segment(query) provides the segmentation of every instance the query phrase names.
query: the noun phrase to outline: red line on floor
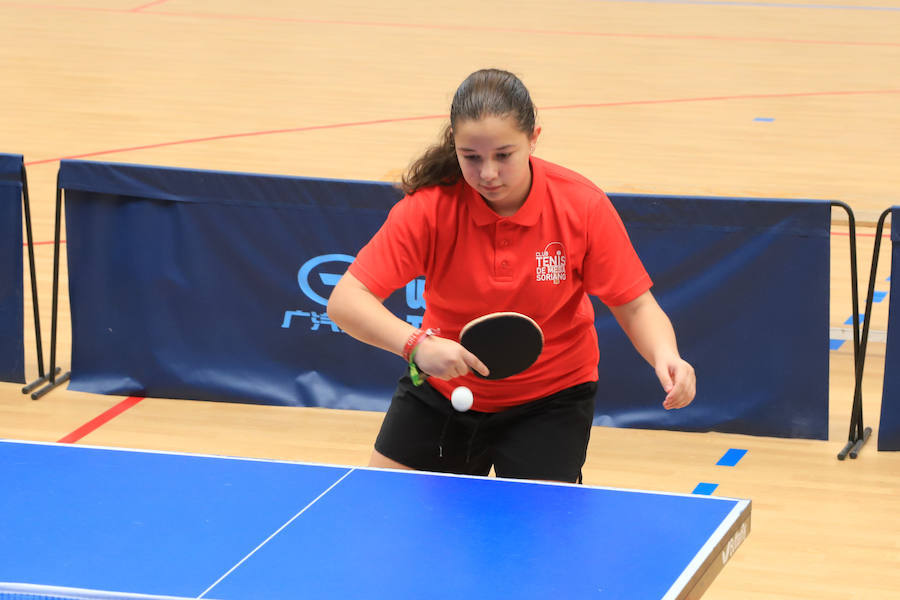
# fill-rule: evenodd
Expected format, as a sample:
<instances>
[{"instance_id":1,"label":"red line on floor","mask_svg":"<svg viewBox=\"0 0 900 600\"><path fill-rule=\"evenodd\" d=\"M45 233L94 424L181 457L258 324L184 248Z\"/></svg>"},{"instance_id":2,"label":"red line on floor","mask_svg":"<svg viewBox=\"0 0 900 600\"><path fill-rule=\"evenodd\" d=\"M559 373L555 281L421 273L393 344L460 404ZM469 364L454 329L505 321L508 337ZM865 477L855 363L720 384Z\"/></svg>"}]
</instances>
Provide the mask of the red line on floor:
<instances>
[{"instance_id":1,"label":"red line on floor","mask_svg":"<svg viewBox=\"0 0 900 600\"><path fill-rule=\"evenodd\" d=\"M129 397L62 438L57 443L75 443L94 431L114 418L137 404L145 398L142 397Z\"/></svg>"},{"instance_id":2,"label":"red line on floor","mask_svg":"<svg viewBox=\"0 0 900 600\"><path fill-rule=\"evenodd\" d=\"M319 125L271 130L226 134L114 149L104 150L25 162L26 166L36 165L56 162L62 160L81 159L105 155L214 141L332 129L377 125L416 121L446 119L448 115L427 115ZM900 89L886 89L882 90L854 90L809 92L753 94L704 97L674 98L647 100L629 100L598 103L539 107L537 111L622 107L647 105L769 99L871 95L893 95L900 94Z\"/></svg>"},{"instance_id":3,"label":"red line on floor","mask_svg":"<svg viewBox=\"0 0 900 600\"><path fill-rule=\"evenodd\" d=\"M122 153L143 150L213 141L270 135L352 127L413 121L447 118L449 115L430 115L424 116L406 117L355 122L341 123L272 130L227 134L167 142L131 147L99 151L81 154L27 162L26 166L56 162L62 160L80 159L102 155Z\"/></svg>"},{"instance_id":4,"label":"red line on floor","mask_svg":"<svg viewBox=\"0 0 900 600\"><path fill-rule=\"evenodd\" d=\"M54 241L50 240L52 241L37 241L33 242L34 247L35 246L46 245L53 245ZM24 241L23 246L23 247L27 247L29 243L25 242ZM64 244L67 242L64 240L60 240L60 244Z\"/></svg>"},{"instance_id":5,"label":"red line on floor","mask_svg":"<svg viewBox=\"0 0 900 600\"><path fill-rule=\"evenodd\" d=\"M148 8L168 2L168 0L157 0L150 2L140 6L130 9L130 12L140 12L147 8Z\"/></svg>"},{"instance_id":6,"label":"red line on floor","mask_svg":"<svg viewBox=\"0 0 900 600\"><path fill-rule=\"evenodd\" d=\"M576 36L581 37L654 39L684 41L754 43L797 44L855 46L900 46L898 42L888 41L802 39L766 37L750 37L689 34L587 31L581 30L561 30L494 26L456 25L432 23L362 21L240 14L162 10L145 10L168 0L159 0L132 9L103 7L73 6L17 1L0 1L0 6L23 6L43 9L122 14L139 14L149 16L214 20L222 20L312 25L431 30L482 33L504 33L530 35Z\"/></svg>"},{"instance_id":7,"label":"red line on floor","mask_svg":"<svg viewBox=\"0 0 900 600\"><path fill-rule=\"evenodd\" d=\"M389 22L317 19L290 17L254 16L256 15L200 12L151 11L146 14L172 17L264 22L312 25L414 29L427 30L496 33L582 37L648 39L690 41L795 44L865 46L900 46L900 43L887 41L801 39L766 37L753 37L657 33L613 32L574 30L562 30L493 26L461 25L452 25L439 23Z\"/></svg>"},{"instance_id":8,"label":"red line on floor","mask_svg":"<svg viewBox=\"0 0 900 600\"><path fill-rule=\"evenodd\" d=\"M846 90L811 92L785 92L699 97L655 99L649 100L629 100L609 102L539 107L538 110L564 110L588 108L665 104L691 103L746 100L817 97L872 95L889 95L900 94L900 89L884 89L882 90Z\"/></svg>"}]
</instances>

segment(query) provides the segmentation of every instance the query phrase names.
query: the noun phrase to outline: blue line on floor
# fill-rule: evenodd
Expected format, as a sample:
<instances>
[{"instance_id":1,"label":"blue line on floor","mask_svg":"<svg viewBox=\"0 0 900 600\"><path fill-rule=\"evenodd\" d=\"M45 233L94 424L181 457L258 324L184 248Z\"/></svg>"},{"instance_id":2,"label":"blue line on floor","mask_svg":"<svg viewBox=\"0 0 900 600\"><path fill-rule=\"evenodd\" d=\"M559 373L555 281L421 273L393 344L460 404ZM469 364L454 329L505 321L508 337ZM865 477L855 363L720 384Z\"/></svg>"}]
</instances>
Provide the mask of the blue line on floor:
<instances>
[{"instance_id":1,"label":"blue line on floor","mask_svg":"<svg viewBox=\"0 0 900 600\"><path fill-rule=\"evenodd\" d=\"M716 464L720 466L728 466L733 467L741 460L748 451L745 449L735 449L733 448L728 450Z\"/></svg>"}]
</instances>

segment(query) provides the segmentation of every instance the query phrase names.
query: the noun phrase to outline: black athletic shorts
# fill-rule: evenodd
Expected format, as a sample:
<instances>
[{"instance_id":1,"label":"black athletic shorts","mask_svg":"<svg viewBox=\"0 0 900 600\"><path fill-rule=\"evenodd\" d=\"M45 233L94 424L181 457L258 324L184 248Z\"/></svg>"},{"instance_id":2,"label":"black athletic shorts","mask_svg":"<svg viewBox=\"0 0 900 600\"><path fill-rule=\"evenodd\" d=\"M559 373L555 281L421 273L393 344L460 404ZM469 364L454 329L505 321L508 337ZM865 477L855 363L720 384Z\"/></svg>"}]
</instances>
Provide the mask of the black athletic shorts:
<instances>
[{"instance_id":1,"label":"black athletic shorts","mask_svg":"<svg viewBox=\"0 0 900 600\"><path fill-rule=\"evenodd\" d=\"M485 413L472 410L462 413L455 411L449 401L427 383L415 387L408 376L403 376L400 381L375 443L375 449L383 455L408 467L419 470L474 475L488 475L492 467L497 477L580 482L593 419L596 382L586 382L537 400L496 413Z\"/></svg>"}]
</instances>

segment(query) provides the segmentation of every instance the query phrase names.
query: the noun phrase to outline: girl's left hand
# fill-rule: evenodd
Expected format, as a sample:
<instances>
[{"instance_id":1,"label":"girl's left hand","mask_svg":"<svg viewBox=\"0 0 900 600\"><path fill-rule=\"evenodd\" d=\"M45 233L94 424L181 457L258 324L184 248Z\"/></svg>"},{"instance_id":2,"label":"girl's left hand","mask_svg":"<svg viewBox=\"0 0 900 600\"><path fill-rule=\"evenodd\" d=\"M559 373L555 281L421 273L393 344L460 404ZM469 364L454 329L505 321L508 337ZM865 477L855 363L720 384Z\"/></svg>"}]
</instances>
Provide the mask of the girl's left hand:
<instances>
[{"instance_id":1,"label":"girl's left hand","mask_svg":"<svg viewBox=\"0 0 900 600\"><path fill-rule=\"evenodd\" d=\"M662 406L667 410L683 408L687 406L693 401L696 391L696 378L694 368L687 362L676 355L658 363L656 367L656 373L663 388L667 395Z\"/></svg>"}]
</instances>

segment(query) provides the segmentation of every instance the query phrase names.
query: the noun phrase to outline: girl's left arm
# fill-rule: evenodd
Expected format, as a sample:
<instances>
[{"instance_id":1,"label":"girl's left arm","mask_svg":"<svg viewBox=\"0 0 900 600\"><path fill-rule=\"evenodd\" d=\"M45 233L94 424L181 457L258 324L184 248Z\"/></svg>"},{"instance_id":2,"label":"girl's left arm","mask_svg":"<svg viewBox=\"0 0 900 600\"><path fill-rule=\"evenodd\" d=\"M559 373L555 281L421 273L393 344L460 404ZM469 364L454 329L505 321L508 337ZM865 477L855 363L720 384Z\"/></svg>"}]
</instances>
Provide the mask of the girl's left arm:
<instances>
[{"instance_id":1,"label":"girl's left arm","mask_svg":"<svg viewBox=\"0 0 900 600\"><path fill-rule=\"evenodd\" d=\"M663 403L664 408L669 409L683 408L693 401L696 389L696 381L694 368L680 357L672 324L651 293L647 291L636 299L623 305L610 307L611 312L636 349L655 370L661 384L667 395Z\"/></svg>"}]
</instances>

